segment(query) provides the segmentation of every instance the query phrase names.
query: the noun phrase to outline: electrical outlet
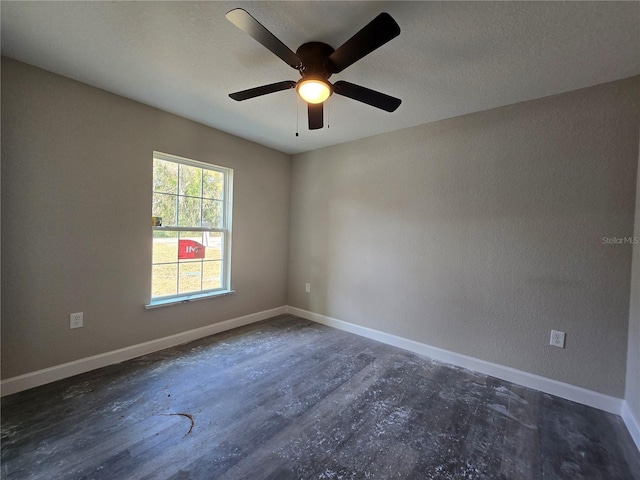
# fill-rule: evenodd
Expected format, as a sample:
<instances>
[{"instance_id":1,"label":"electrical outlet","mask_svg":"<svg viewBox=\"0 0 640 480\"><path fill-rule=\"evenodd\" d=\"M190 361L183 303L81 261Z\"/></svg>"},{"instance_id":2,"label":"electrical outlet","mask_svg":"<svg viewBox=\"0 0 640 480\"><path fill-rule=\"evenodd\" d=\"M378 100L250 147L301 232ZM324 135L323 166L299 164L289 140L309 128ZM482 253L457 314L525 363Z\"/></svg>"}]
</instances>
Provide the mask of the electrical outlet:
<instances>
[{"instance_id":1,"label":"electrical outlet","mask_svg":"<svg viewBox=\"0 0 640 480\"><path fill-rule=\"evenodd\" d=\"M564 348L565 344L565 332L563 332L552 330L551 332L550 341L550 345L555 346L560 348Z\"/></svg>"},{"instance_id":2,"label":"electrical outlet","mask_svg":"<svg viewBox=\"0 0 640 480\"><path fill-rule=\"evenodd\" d=\"M310 283L306 283L305 286L305 291L306 293L310 293L311 289L311 285Z\"/></svg>"},{"instance_id":3,"label":"electrical outlet","mask_svg":"<svg viewBox=\"0 0 640 480\"><path fill-rule=\"evenodd\" d=\"M74 313L70 314L70 329L80 328L83 327L83 312L77 312L79 313Z\"/></svg>"}]
</instances>

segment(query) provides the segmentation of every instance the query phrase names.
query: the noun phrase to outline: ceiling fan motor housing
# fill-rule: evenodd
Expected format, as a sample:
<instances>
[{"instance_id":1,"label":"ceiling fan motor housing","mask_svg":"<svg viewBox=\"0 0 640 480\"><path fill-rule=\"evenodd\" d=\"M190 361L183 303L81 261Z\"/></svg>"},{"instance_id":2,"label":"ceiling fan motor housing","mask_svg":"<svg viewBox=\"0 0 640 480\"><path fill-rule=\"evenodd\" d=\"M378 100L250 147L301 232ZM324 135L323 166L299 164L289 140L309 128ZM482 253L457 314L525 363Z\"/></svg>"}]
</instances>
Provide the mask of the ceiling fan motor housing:
<instances>
[{"instance_id":1,"label":"ceiling fan motor housing","mask_svg":"<svg viewBox=\"0 0 640 480\"><path fill-rule=\"evenodd\" d=\"M335 50L327 44L320 42L309 42L302 45L297 49L296 54L302 61L302 66L300 69L300 73L303 78L310 77L327 80L332 74L329 64L328 58Z\"/></svg>"}]
</instances>

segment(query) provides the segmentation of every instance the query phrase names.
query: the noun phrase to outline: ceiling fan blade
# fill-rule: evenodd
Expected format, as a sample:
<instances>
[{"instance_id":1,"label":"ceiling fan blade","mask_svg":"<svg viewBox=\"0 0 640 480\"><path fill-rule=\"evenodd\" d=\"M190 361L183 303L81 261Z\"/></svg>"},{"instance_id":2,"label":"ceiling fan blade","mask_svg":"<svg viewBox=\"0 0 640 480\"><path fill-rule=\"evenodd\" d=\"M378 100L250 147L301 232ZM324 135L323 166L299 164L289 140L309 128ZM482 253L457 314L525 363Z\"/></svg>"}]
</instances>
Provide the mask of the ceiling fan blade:
<instances>
[{"instance_id":1,"label":"ceiling fan blade","mask_svg":"<svg viewBox=\"0 0 640 480\"><path fill-rule=\"evenodd\" d=\"M285 81L253 88L233 93L228 96L237 101L241 101L276 92L293 88L297 85L295 81Z\"/></svg>"},{"instance_id":2,"label":"ceiling fan blade","mask_svg":"<svg viewBox=\"0 0 640 480\"><path fill-rule=\"evenodd\" d=\"M333 73L338 73L386 43L400 34L400 28L393 18L387 13L383 12L348 40L334 52L329 57L329 64Z\"/></svg>"},{"instance_id":3,"label":"ceiling fan blade","mask_svg":"<svg viewBox=\"0 0 640 480\"><path fill-rule=\"evenodd\" d=\"M319 129L323 128L323 103L315 104L308 103L308 121L310 130Z\"/></svg>"},{"instance_id":4,"label":"ceiling fan blade","mask_svg":"<svg viewBox=\"0 0 640 480\"><path fill-rule=\"evenodd\" d=\"M283 60L293 68L298 68L302 62L298 56L292 51L281 41L247 12L243 9L237 8L230 11L226 14L226 18L237 27L246 33Z\"/></svg>"},{"instance_id":5,"label":"ceiling fan blade","mask_svg":"<svg viewBox=\"0 0 640 480\"><path fill-rule=\"evenodd\" d=\"M354 84L343 81L338 81L333 84L334 93L338 94L389 112L395 111L401 103L400 99Z\"/></svg>"}]
</instances>

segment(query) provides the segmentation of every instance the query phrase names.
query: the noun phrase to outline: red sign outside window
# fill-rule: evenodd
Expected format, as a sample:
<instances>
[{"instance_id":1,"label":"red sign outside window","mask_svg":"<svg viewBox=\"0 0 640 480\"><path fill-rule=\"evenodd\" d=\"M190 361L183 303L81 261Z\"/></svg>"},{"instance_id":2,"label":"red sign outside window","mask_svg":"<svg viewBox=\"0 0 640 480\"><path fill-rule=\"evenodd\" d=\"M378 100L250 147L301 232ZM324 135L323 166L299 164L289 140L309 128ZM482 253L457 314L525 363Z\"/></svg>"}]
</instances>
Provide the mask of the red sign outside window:
<instances>
[{"instance_id":1,"label":"red sign outside window","mask_svg":"<svg viewBox=\"0 0 640 480\"><path fill-rule=\"evenodd\" d=\"M178 257L179 260L188 259L201 259L205 258L205 246L199 243L192 240L184 239L179 240Z\"/></svg>"}]
</instances>

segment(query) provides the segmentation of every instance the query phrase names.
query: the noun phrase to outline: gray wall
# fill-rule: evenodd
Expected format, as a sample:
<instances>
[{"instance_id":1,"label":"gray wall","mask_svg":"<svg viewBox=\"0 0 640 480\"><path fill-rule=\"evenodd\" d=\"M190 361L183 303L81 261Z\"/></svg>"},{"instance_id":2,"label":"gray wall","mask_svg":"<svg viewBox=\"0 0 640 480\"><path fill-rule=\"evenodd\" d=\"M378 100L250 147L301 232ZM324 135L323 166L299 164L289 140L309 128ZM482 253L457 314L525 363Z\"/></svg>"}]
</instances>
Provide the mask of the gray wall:
<instances>
[{"instance_id":1,"label":"gray wall","mask_svg":"<svg viewBox=\"0 0 640 480\"><path fill-rule=\"evenodd\" d=\"M639 248L635 249L633 285L630 281L632 248L628 245L602 245L602 237L631 236L635 210L636 236L640 235L640 206L633 207L638 155L639 78L631 79L378 136L296 156L293 165L287 155L4 57L2 61L2 290L2 378L6 378L285 304L291 305L619 397L625 393L625 367L628 363L626 399L640 417L640 297ZM153 149L235 168L233 278L236 295L145 312L150 290L151 153ZM550 328L567 331L567 349L561 350L547 346ZM85 313L85 328L70 331L68 314L77 310ZM304 282L312 283L312 293L304 293Z\"/></svg>"},{"instance_id":2,"label":"gray wall","mask_svg":"<svg viewBox=\"0 0 640 480\"><path fill-rule=\"evenodd\" d=\"M602 237L633 235L640 104L640 78L635 78L395 132L293 156L290 230L289 305L618 397L624 397L629 313L630 272L632 249L631 245L603 245ZM551 328L567 332L566 350L548 346ZM304 293L304 282L311 282L311 294Z\"/></svg>"},{"instance_id":3,"label":"gray wall","mask_svg":"<svg viewBox=\"0 0 640 480\"><path fill-rule=\"evenodd\" d=\"M2 66L2 266L2 378L6 378L286 304L287 287L290 156L118 96L3 57ZM232 280L236 295L147 311L143 310L150 297L152 154L154 150L235 168ZM84 328L69 331L69 313L84 311Z\"/></svg>"},{"instance_id":4,"label":"gray wall","mask_svg":"<svg viewBox=\"0 0 640 480\"><path fill-rule=\"evenodd\" d=\"M627 370L625 399L633 412L637 420L640 421L640 245L634 245L633 250L630 309L629 320L628 345ZM635 225L634 237L640 240L640 155L638 159L639 168L637 181L636 198Z\"/></svg>"}]
</instances>

